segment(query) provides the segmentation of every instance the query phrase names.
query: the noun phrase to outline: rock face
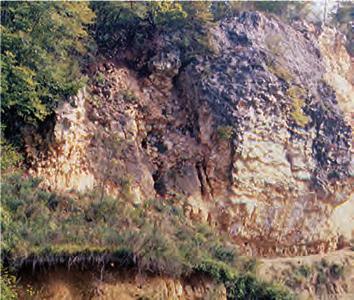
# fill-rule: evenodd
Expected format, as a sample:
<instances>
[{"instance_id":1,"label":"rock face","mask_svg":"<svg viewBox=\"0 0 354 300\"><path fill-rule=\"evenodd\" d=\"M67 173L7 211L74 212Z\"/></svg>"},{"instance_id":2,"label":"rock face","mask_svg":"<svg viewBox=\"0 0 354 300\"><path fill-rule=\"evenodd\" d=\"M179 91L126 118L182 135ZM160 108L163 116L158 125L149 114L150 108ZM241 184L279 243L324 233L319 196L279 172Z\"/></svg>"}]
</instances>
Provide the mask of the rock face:
<instances>
[{"instance_id":1,"label":"rock face","mask_svg":"<svg viewBox=\"0 0 354 300\"><path fill-rule=\"evenodd\" d=\"M186 65L181 62L179 49L176 49L168 36L159 36L158 42L146 41L146 53L141 55L145 59L134 71L113 60L99 64L86 91L77 96L76 107L68 108L70 118L58 113L54 132L56 149L50 149L47 160L34 165L32 171L46 178L46 183L59 189L90 188L95 185L138 203L153 197L183 197L189 203L184 212L195 218L228 233L244 252L253 255L301 255L328 251L337 247L338 233L331 217L336 208L343 204L353 207L353 164L351 152L352 133L348 118L353 101L353 92L347 76L350 66L346 56L337 64L335 52L328 43L328 38L320 37L320 44L309 26L299 23L292 26L258 13L243 13L236 17L221 21L212 31L213 55L199 56ZM345 231L349 239L354 227ZM332 81L330 75L333 68L336 79ZM61 160L68 168L58 165ZM133 62L130 54L128 62Z\"/></svg>"},{"instance_id":2,"label":"rock face","mask_svg":"<svg viewBox=\"0 0 354 300\"><path fill-rule=\"evenodd\" d=\"M36 164L35 174L45 178L47 184L51 189L56 190L65 186L66 189L76 189L80 191L93 188L95 181L93 174L89 171L89 164L86 153L87 147L92 136L91 132L92 128L87 119L87 114L85 106L85 90L80 92L77 96L72 99L72 103L64 103L57 109L56 116L56 122L53 130L49 131L52 137L48 144L49 150L45 158ZM35 136L31 135L26 132L27 136L27 150L28 154L32 154L33 150L30 146L34 144ZM47 144L44 140L40 138L37 142L40 146Z\"/></svg>"}]
</instances>

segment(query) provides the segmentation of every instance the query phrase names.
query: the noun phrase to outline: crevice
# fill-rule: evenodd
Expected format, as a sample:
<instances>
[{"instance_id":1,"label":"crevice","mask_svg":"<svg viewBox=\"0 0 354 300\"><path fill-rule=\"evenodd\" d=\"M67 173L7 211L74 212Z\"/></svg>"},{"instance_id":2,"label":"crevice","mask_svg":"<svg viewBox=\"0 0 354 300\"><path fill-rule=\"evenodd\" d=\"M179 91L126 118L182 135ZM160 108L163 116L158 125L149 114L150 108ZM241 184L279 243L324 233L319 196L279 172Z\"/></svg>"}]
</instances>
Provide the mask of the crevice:
<instances>
[{"instance_id":1,"label":"crevice","mask_svg":"<svg viewBox=\"0 0 354 300\"><path fill-rule=\"evenodd\" d=\"M234 164L235 156L236 158L237 142L235 137L235 133L233 133L233 135L229 142L230 146L230 160L229 158L230 163L228 173L228 189L230 193L232 193L232 189L234 182L233 178L233 174L235 171Z\"/></svg>"},{"instance_id":2,"label":"crevice","mask_svg":"<svg viewBox=\"0 0 354 300\"><path fill-rule=\"evenodd\" d=\"M162 174L160 169L159 169L153 173L152 176L152 177L154 181L154 189L158 195L162 196L166 195L167 191L167 190Z\"/></svg>"},{"instance_id":3,"label":"crevice","mask_svg":"<svg viewBox=\"0 0 354 300\"><path fill-rule=\"evenodd\" d=\"M195 166L197 173L198 178L200 183L200 188L202 197L204 198L207 194L206 187L205 189L204 181L202 173L202 164L201 162L197 162Z\"/></svg>"},{"instance_id":4,"label":"crevice","mask_svg":"<svg viewBox=\"0 0 354 300\"><path fill-rule=\"evenodd\" d=\"M204 158L202 163L203 171L205 176L206 182L208 186L209 192L212 198L214 198L214 191L209 177L207 171L207 163L205 158Z\"/></svg>"}]
</instances>

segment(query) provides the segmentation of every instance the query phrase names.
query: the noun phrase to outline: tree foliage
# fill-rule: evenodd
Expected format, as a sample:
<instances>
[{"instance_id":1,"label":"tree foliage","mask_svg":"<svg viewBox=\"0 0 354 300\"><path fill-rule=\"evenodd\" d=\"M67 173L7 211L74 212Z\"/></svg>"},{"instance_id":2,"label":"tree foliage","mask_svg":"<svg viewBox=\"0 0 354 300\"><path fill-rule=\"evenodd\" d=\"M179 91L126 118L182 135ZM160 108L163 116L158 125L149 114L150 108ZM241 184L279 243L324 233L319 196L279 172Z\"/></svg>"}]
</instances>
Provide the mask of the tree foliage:
<instances>
[{"instance_id":1,"label":"tree foliage","mask_svg":"<svg viewBox=\"0 0 354 300\"><path fill-rule=\"evenodd\" d=\"M93 28L98 45L105 50L117 48L121 50L133 47L135 49L140 47L144 47L144 42L150 40L154 34L161 32L166 32L177 36L180 41L179 45L182 52L191 52L205 48L207 33L205 29L209 26L213 19L210 2L202 1L189 2L169 1L134 2L130 1L122 1L120 2L92 2L92 7L96 14L97 20ZM181 42L181 32L188 33L183 35L183 42Z\"/></svg>"},{"instance_id":2,"label":"tree foliage","mask_svg":"<svg viewBox=\"0 0 354 300\"><path fill-rule=\"evenodd\" d=\"M88 34L85 26L93 21L94 15L86 2L75 3L71 2L2 2L1 9L1 33L2 37L1 58L2 77L1 84L1 110L3 120L9 129L17 122L36 124L41 121L52 112L58 101L76 93L81 83L81 77L79 65L79 59L85 53Z\"/></svg>"}]
</instances>

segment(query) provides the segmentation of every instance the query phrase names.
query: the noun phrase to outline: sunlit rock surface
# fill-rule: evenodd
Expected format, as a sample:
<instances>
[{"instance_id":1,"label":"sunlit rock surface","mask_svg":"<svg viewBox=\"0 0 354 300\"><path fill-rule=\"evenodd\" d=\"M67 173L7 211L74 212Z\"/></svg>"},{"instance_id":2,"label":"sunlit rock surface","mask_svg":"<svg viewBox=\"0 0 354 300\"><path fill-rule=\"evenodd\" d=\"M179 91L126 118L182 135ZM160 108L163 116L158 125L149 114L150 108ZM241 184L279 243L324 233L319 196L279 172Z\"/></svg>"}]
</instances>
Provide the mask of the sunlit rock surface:
<instances>
[{"instance_id":1,"label":"sunlit rock surface","mask_svg":"<svg viewBox=\"0 0 354 300\"><path fill-rule=\"evenodd\" d=\"M353 230L352 216L346 214L347 225L343 225L338 207L353 208L353 175L351 114L353 110L353 88L351 84L350 59L343 49L330 42L336 33L327 28L319 38L304 24L287 25L276 19L257 13L243 13L237 17L224 20L211 31L214 54L198 56L186 65L182 64L179 51L168 36L161 36L158 41L146 41L146 53L140 53L138 65L131 54L123 61L105 61L97 64L87 87L71 103L64 104L58 111L53 130L48 130L50 145L33 163L32 172L45 178L45 183L54 189L88 189L97 186L139 204L152 197L176 197L188 200L183 210L190 218L204 221L229 235L245 254L267 256L290 256L326 252L337 249L340 234L350 240ZM28 153L33 147L35 139L28 136Z\"/></svg>"}]
</instances>

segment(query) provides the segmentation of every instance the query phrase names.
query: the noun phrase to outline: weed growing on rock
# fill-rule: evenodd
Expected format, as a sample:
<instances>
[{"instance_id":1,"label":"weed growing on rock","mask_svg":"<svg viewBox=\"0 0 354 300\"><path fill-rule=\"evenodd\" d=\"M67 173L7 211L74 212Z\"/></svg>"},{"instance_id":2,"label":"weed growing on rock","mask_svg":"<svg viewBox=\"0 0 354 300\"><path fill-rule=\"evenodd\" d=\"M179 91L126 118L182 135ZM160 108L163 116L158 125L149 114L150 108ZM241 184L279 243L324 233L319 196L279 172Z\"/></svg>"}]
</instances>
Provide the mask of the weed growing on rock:
<instances>
[{"instance_id":1,"label":"weed growing on rock","mask_svg":"<svg viewBox=\"0 0 354 300\"><path fill-rule=\"evenodd\" d=\"M133 103L137 102L138 98L132 90L126 89L128 90L125 90L121 91L122 96L124 101L131 103Z\"/></svg>"},{"instance_id":2,"label":"weed growing on rock","mask_svg":"<svg viewBox=\"0 0 354 300\"><path fill-rule=\"evenodd\" d=\"M98 72L95 76L94 80L96 84L100 86L104 86L106 79L105 81L105 77L103 73L102 72Z\"/></svg>"},{"instance_id":3,"label":"weed growing on rock","mask_svg":"<svg viewBox=\"0 0 354 300\"><path fill-rule=\"evenodd\" d=\"M312 270L311 272L311 267L307 265L301 265L298 270L299 273L306 278L308 278L311 274Z\"/></svg>"},{"instance_id":4,"label":"weed growing on rock","mask_svg":"<svg viewBox=\"0 0 354 300\"><path fill-rule=\"evenodd\" d=\"M305 127L309 121L309 117L304 114L303 109L304 101L303 99L305 91L302 89L296 86L289 88L287 92L288 95L292 101L293 109L291 113L291 115L294 120L297 124L298 125L302 127Z\"/></svg>"},{"instance_id":5,"label":"weed growing on rock","mask_svg":"<svg viewBox=\"0 0 354 300\"><path fill-rule=\"evenodd\" d=\"M233 132L233 127L231 126L221 126L217 128L218 137L222 140L229 141L231 139Z\"/></svg>"}]
</instances>

